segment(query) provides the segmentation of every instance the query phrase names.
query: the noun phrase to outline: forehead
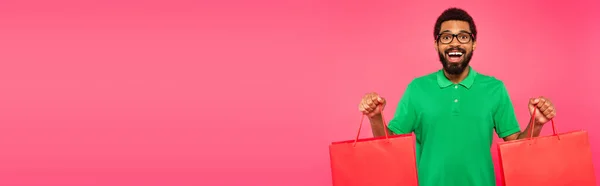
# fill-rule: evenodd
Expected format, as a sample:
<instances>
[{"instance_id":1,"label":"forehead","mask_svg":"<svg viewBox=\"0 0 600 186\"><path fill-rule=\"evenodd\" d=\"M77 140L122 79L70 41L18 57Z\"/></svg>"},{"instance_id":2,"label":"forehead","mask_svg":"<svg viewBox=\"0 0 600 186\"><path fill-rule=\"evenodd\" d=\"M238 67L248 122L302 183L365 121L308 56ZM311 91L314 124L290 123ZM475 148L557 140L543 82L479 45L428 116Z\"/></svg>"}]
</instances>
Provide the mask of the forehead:
<instances>
[{"instance_id":1,"label":"forehead","mask_svg":"<svg viewBox=\"0 0 600 186\"><path fill-rule=\"evenodd\" d=\"M465 21L454 20L450 20L442 23L440 29L440 33L445 32L459 33L460 32L471 32L470 28L469 23Z\"/></svg>"}]
</instances>

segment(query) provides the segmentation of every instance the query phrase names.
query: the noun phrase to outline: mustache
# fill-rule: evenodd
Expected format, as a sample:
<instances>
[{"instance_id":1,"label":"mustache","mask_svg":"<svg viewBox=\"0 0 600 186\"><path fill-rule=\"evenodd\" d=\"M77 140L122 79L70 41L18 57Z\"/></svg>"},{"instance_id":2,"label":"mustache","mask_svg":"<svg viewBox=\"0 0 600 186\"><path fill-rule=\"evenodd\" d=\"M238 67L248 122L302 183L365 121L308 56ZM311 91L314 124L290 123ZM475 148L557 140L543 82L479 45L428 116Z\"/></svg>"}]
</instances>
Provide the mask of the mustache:
<instances>
[{"instance_id":1,"label":"mustache","mask_svg":"<svg viewBox=\"0 0 600 186\"><path fill-rule=\"evenodd\" d=\"M451 51L456 50L454 51L459 51L464 54L466 53L466 50L459 47L454 47L450 48L449 47L446 51L445 49L445 53L449 53Z\"/></svg>"}]
</instances>

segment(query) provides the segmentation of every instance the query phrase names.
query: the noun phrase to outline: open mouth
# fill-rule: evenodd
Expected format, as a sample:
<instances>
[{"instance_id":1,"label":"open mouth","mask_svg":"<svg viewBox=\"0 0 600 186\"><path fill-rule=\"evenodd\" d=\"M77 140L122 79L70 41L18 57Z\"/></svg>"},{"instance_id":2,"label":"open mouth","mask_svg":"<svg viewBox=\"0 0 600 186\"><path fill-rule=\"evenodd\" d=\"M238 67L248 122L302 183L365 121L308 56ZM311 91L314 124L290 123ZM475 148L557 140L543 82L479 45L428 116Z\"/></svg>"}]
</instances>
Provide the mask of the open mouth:
<instances>
[{"instance_id":1,"label":"open mouth","mask_svg":"<svg viewBox=\"0 0 600 186\"><path fill-rule=\"evenodd\" d=\"M463 58L464 53L460 51L451 51L453 52L448 52L446 53L448 61L451 62L455 63L460 62Z\"/></svg>"}]
</instances>

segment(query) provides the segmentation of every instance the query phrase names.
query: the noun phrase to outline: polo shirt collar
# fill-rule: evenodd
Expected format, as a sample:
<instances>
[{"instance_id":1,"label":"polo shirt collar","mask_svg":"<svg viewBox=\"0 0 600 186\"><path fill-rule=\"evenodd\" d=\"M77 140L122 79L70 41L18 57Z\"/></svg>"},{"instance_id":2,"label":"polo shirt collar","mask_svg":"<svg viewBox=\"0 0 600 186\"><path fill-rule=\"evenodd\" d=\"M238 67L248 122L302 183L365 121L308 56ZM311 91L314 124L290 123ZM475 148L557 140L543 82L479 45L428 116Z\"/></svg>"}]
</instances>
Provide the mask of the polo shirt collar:
<instances>
[{"instance_id":1,"label":"polo shirt collar","mask_svg":"<svg viewBox=\"0 0 600 186\"><path fill-rule=\"evenodd\" d=\"M470 88L474 82L475 78L476 78L477 72L474 70L469 66L468 71L469 69L469 72L466 78L462 81L459 84L467 88ZM437 82L441 89L452 85L455 84L449 80L444 74L444 73L443 69L442 69L438 71L437 76Z\"/></svg>"}]
</instances>

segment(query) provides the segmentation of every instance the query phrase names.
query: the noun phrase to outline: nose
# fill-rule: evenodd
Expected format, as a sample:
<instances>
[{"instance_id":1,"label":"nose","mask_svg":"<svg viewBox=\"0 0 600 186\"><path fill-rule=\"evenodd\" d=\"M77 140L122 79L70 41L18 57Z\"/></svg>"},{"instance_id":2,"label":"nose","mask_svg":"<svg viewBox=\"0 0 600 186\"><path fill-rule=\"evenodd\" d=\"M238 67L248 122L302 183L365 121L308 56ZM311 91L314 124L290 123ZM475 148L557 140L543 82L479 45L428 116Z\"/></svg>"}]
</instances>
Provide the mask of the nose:
<instances>
[{"instance_id":1,"label":"nose","mask_svg":"<svg viewBox=\"0 0 600 186\"><path fill-rule=\"evenodd\" d=\"M452 42L448 44L453 47L457 47L461 45L462 44L458 41L458 37L453 37L452 41L450 41Z\"/></svg>"}]
</instances>

